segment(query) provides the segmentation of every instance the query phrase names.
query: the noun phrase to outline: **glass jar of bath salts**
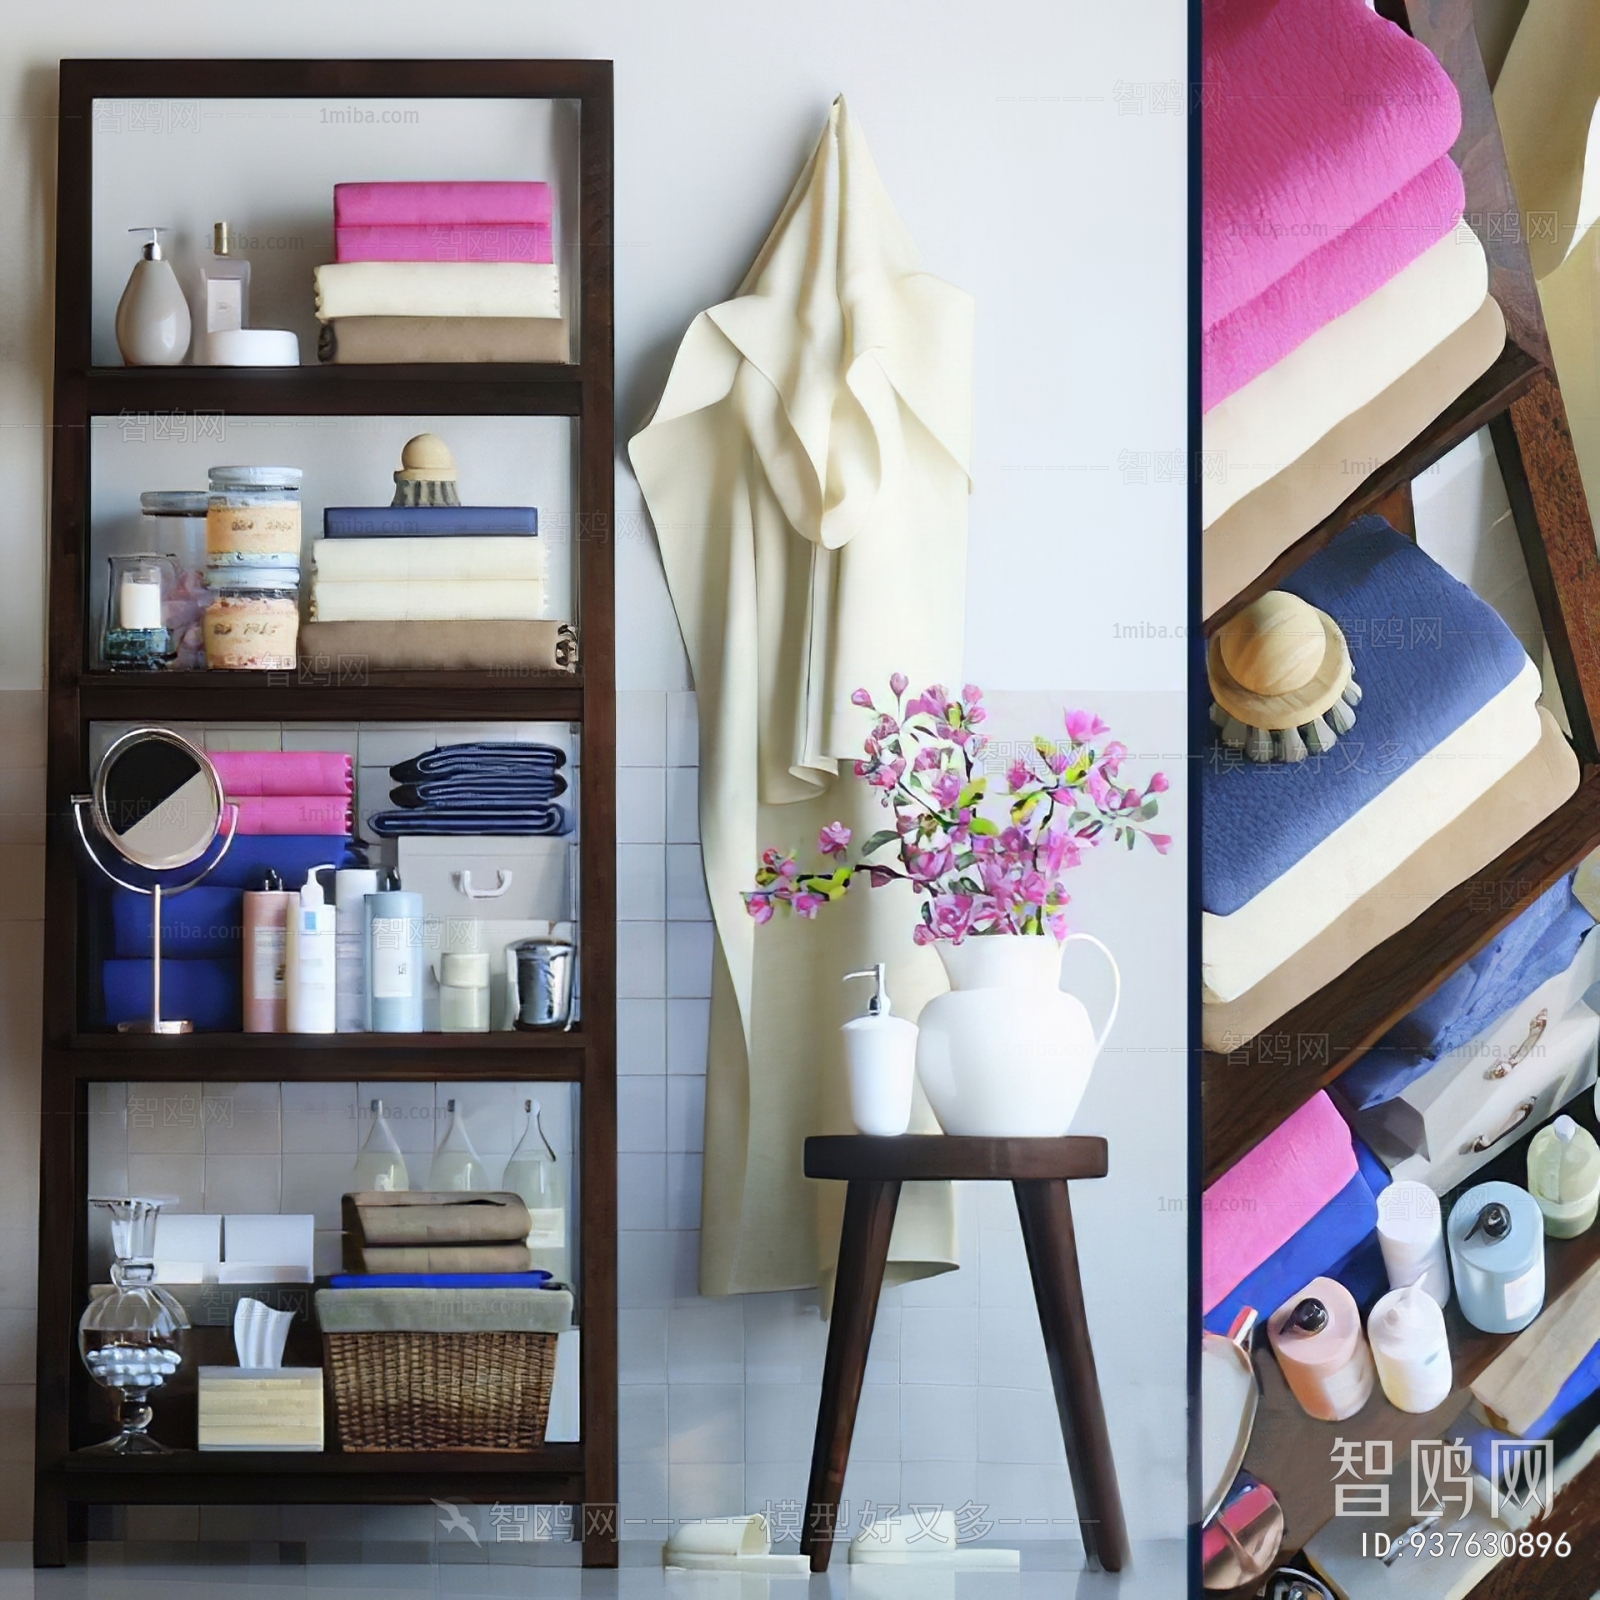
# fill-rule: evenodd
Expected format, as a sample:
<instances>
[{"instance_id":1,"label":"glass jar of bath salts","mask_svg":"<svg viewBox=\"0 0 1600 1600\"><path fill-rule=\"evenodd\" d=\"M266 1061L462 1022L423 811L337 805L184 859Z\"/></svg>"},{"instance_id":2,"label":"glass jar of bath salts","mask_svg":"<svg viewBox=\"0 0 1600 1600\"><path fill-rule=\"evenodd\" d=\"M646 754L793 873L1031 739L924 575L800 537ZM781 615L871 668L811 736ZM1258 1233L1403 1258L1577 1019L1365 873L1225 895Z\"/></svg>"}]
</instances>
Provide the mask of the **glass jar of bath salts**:
<instances>
[{"instance_id":1,"label":"glass jar of bath salts","mask_svg":"<svg viewBox=\"0 0 1600 1600\"><path fill-rule=\"evenodd\" d=\"M299 566L301 545L301 468L268 466L222 466L210 468L206 532L207 561L211 565Z\"/></svg>"},{"instance_id":2,"label":"glass jar of bath salts","mask_svg":"<svg viewBox=\"0 0 1600 1600\"><path fill-rule=\"evenodd\" d=\"M207 567L206 582L212 596L202 622L207 667L214 670L292 670L297 663L299 568L234 565Z\"/></svg>"}]
</instances>

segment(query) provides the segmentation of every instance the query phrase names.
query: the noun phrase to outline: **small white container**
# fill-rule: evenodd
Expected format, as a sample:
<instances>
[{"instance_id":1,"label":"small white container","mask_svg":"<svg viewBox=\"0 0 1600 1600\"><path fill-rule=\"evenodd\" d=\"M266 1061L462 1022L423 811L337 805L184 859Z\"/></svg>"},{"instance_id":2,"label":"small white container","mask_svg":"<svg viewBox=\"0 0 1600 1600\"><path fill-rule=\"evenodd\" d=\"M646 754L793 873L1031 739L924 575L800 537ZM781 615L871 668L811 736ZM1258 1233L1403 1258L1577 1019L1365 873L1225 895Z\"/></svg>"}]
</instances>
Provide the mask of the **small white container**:
<instances>
[{"instance_id":1,"label":"small white container","mask_svg":"<svg viewBox=\"0 0 1600 1600\"><path fill-rule=\"evenodd\" d=\"M1386 1397L1399 1410L1417 1414L1430 1412L1445 1401L1452 1389L1453 1372L1442 1308L1419 1281L1384 1295L1375 1305L1368 1320L1367 1332L1377 1374Z\"/></svg>"},{"instance_id":2,"label":"small white container","mask_svg":"<svg viewBox=\"0 0 1600 1600\"><path fill-rule=\"evenodd\" d=\"M915 1024L891 1014L891 1003L885 988L886 963L878 963L872 968L847 974L845 980L867 977L875 979L875 991L866 1014L847 1021L841 1028L848 1075L851 1117L859 1133L875 1136L899 1136L908 1130L912 1108L918 1028Z\"/></svg>"},{"instance_id":3,"label":"small white container","mask_svg":"<svg viewBox=\"0 0 1600 1600\"><path fill-rule=\"evenodd\" d=\"M439 1025L443 1032L488 1032L490 1018L490 986L489 958L486 953L446 952L440 956Z\"/></svg>"},{"instance_id":4,"label":"small white container","mask_svg":"<svg viewBox=\"0 0 1600 1600\"><path fill-rule=\"evenodd\" d=\"M1443 1235L1442 1215L1439 1199L1426 1185L1413 1179L1390 1183L1377 1197L1379 1241L1391 1290L1399 1290L1413 1284L1419 1285L1442 1308L1450 1299L1450 1275Z\"/></svg>"}]
</instances>

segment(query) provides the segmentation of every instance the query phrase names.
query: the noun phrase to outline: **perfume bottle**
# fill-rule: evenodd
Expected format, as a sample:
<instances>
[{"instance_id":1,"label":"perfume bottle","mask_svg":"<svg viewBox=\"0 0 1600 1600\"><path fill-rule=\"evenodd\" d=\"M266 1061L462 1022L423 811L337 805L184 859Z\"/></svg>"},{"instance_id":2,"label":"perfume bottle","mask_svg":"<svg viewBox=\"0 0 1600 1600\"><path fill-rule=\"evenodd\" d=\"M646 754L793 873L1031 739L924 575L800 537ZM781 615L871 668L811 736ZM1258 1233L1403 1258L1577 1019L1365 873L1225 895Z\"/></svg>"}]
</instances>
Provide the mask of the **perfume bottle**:
<instances>
[{"instance_id":1,"label":"perfume bottle","mask_svg":"<svg viewBox=\"0 0 1600 1600\"><path fill-rule=\"evenodd\" d=\"M506 1166L501 1188L519 1194L528 1208L532 1224L527 1239L534 1269L548 1270L557 1281L567 1282L566 1185L553 1148L542 1130L539 1102L530 1099L524 1102L528 1120L522 1139Z\"/></svg>"},{"instance_id":2,"label":"perfume bottle","mask_svg":"<svg viewBox=\"0 0 1600 1600\"><path fill-rule=\"evenodd\" d=\"M192 324L188 305L170 262L165 259L158 236L165 228L139 227L127 231L152 236L143 246L117 307L114 326L119 351L127 365L180 365L189 348Z\"/></svg>"},{"instance_id":3,"label":"perfume bottle","mask_svg":"<svg viewBox=\"0 0 1600 1600\"><path fill-rule=\"evenodd\" d=\"M484 1190L488 1188L486 1172L467 1133L464 1121L457 1111L456 1100L447 1101L449 1120L445 1133L434 1154L428 1180L428 1189L436 1191L461 1191Z\"/></svg>"},{"instance_id":4,"label":"perfume bottle","mask_svg":"<svg viewBox=\"0 0 1600 1600\"><path fill-rule=\"evenodd\" d=\"M208 337L214 333L238 330L248 326L248 298L251 267L249 261L233 253L230 225L223 220L213 225L212 252L200 260L202 334L197 343L197 360L210 364L213 360Z\"/></svg>"},{"instance_id":5,"label":"perfume bottle","mask_svg":"<svg viewBox=\"0 0 1600 1600\"><path fill-rule=\"evenodd\" d=\"M352 1188L356 1192L387 1191L404 1191L409 1189L409 1175L404 1158L387 1124L381 1099L373 1099L370 1104L372 1125L354 1164Z\"/></svg>"}]
</instances>

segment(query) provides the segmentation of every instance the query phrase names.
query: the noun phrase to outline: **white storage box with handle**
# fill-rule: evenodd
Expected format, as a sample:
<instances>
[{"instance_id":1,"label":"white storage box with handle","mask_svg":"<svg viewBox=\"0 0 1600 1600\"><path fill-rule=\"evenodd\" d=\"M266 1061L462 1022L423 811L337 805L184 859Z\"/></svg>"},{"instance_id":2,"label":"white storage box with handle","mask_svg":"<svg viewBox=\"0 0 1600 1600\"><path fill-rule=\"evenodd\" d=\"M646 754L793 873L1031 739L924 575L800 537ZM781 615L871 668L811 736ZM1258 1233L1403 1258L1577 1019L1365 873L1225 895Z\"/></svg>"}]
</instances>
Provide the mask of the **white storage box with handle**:
<instances>
[{"instance_id":1,"label":"white storage box with handle","mask_svg":"<svg viewBox=\"0 0 1600 1600\"><path fill-rule=\"evenodd\" d=\"M423 896L425 920L442 922L474 920L558 922L570 919L571 838L469 835L461 836L402 836L398 841L398 869L403 889Z\"/></svg>"}]
</instances>

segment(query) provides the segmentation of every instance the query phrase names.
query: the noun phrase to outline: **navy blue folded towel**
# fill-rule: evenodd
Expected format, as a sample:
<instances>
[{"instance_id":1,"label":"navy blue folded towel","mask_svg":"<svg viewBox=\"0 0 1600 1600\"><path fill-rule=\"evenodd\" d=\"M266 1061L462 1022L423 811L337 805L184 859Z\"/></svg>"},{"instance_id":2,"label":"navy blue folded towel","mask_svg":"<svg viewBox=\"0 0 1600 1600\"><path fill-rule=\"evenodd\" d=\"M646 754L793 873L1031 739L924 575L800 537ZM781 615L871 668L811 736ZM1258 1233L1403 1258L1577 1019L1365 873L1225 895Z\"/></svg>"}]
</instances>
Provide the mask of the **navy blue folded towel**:
<instances>
[{"instance_id":1,"label":"navy blue folded towel","mask_svg":"<svg viewBox=\"0 0 1600 1600\"><path fill-rule=\"evenodd\" d=\"M390 775L397 783L406 784L426 779L452 777L479 779L489 776L528 777L541 772L552 773L566 764L565 752L539 742L487 741L442 746L391 766Z\"/></svg>"},{"instance_id":2,"label":"navy blue folded towel","mask_svg":"<svg viewBox=\"0 0 1600 1600\"><path fill-rule=\"evenodd\" d=\"M537 508L506 506L429 506L407 507L325 507L323 518L323 535L331 539L359 537L535 536L538 530Z\"/></svg>"},{"instance_id":3,"label":"navy blue folded towel","mask_svg":"<svg viewBox=\"0 0 1600 1600\"><path fill-rule=\"evenodd\" d=\"M162 958L237 954L242 936L242 889L203 884L162 901ZM113 888L111 906L115 957L121 958L149 958L152 954L152 897L119 887Z\"/></svg>"},{"instance_id":4,"label":"navy blue folded towel","mask_svg":"<svg viewBox=\"0 0 1600 1600\"><path fill-rule=\"evenodd\" d=\"M512 805L466 809L428 808L380 812L369 818L369 827L380 837L398 837L404 835L448 835L559 836L571 832L571 816L563 806L552 802L544 805Z\"/></svg>"},{"instance_id":5,"label":"navy blue folded towel","mask_svg":"<svg viewBox=\"0 0 1600 1600\"><path fill-rule=\"evenodd\" d=\"M503 808L508 805L543 805L565 793L568 783L562 775L552 773L549 777L499 779L491 777L438 779L397 786L390 791L390 801L397 806L410 809L426 807L449 809Z\"/></svg>"}]
</instances>

